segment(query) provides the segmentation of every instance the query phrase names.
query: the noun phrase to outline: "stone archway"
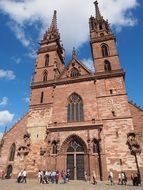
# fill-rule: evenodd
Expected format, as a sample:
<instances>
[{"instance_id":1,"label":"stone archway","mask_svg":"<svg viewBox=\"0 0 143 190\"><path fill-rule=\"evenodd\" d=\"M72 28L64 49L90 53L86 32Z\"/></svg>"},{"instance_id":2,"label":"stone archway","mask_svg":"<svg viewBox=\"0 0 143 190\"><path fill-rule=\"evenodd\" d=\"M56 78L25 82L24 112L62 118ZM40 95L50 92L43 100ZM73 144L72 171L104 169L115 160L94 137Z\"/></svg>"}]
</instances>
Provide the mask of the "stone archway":
<instances>
[{"instance_id":1,"label":"stone archway","mask_svg":"<svg viewBox=\"0 0 143 190\"><path fill-rule=\"evenodd\" d=\"M6 177L5 175L6 179L10 179L12 175L13 168L11 164L7 166L6 173Z\"/></svg>"},{"instance_id":2,"label":"stone archway","mask_svg":"<svg viewBox=\"0 0 143 190\"><path fill-rule=\"evenodd\" d=\"M83 180L84 178L84 174L85 168L87 164L87 158L86 160L87 152L87 148L85 143L79 136L75 135L72 135L68 137L63 144L62 149L62 151L65 155L66 153L66 169L70 170L70 179Z\"/></svg>"}]
</instances>

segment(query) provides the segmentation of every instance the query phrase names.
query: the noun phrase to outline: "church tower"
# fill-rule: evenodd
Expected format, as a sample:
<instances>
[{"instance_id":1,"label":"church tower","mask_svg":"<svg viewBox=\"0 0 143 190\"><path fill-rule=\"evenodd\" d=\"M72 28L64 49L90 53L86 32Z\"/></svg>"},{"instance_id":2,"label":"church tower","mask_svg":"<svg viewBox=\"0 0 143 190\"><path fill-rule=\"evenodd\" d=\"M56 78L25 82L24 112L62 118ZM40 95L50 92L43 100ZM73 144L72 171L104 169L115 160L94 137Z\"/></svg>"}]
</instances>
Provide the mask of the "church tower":
<instances>
[{"instance_id":1,"label":"church tower","mask_svg":"<svg viewBox=\"0 0 143 190\"><path fill-rule=\"evenodd\" d=\"M37 58L35 68L35 72L32 80L31 87L31 97L30 106L34 106L36 105L49 103L45 96L46 92L47 86L49 86L50 81L56 80L63 70L64 66L64 49L60 41L60 35L57 26L57 13L55 10L54 13L50 27L45 33L40 43L40 47L37 53Z\"/></svg>"},{"instance_id":2,"label":"church tower","mask_svg":"<svg viewBox=\"0 0 143 190\"><path fill-rule=\"evenodd\" d=\"M122 170L127 171L131 168L134 170L133 158L128 154L128 148L126 144L127 138L128 133L133 130L133 124L131 115L128 103L128 99L126 91L124 77L125 73L121 67L119 61L118 52L116 46L116 38L111 29L108 20L104 19L100 12L97 1L94 1L96 14L95 17L91 16L89 20L90 36L90 40L93 59L93 63L95 68L96 90L96 99L99 118L102 122L103 126L101 138L102 143L104 140L104 145L102 144L101 161L102 159L102 167L105 167L103 174L101 177L106 178L105 173L111 169L114 171L115 175ZM106 164L103 163L106 159ZM128 159L130 162L125 161Z\"/></svg>"},{"instance_id":3,"label":"church tower","mask_svg":"<svg viewBox=\"0 0 143 190\"><path fill-rule=\"evenodd\" d=\"M107 19L106 21L101 14L98 6L98 2L96 1L93 3L95 4L95 8L96 16L95 18L91 16L90 21L89 19L90 33L91 43L94 65L96 72L104 72L113 71L121 69L118 57L118 54L116 46L116 39L114 35L111 30L111 29Z\"/></svg>"}]
</instances>

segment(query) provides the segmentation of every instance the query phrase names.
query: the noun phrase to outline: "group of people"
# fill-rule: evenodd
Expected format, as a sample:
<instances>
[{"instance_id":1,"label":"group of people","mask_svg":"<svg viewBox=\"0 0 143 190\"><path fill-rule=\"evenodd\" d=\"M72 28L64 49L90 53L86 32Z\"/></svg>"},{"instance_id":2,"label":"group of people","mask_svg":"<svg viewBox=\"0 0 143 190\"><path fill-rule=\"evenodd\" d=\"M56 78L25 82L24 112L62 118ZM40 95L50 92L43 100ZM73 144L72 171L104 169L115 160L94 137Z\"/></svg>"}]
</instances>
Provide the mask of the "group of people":
<instances>
[{"instance_id":1,"label":"group of people","mask_svg":"<svg viewBox=\"0 0 143 190\"><path fill-rule=\"evenodd\" d=\"M58 184L59 183L59 179L63 180L60 182L64 184L69 181L70 176L70 172L69 170L65 171L63 169L60 173L58 170L54 171L55 170L51 171L43 170L39 170L37 175L38 177L38 182L42 184L46 184L44 183L48 184L49 182Z\"/></svg>"},{"instance_id":2,"label":"group of people","mask_svg":"<svg viewBox=\"0 0 143 190\"><path fill-rule=\"evenodd\" d=\"M126 173L123 171L121 171L118 175L118 185L126 185L127 183L128 178L127 177ZM133 186L137 186L141 185L141 180L140 175L136 172L135 172L131 174L131 178L133 185ZM108 180L109 180L111 185L115 184L114 183L113 177L113 173L111 169L109 172Z\"/></svg>"},{"instance_id":3,"label":"group of people","mask_svg":"<svg viewBox=\"0 0 143 190\"><path fill-rule=\"evenodd\" d=\"M52 183L58 184L59 182L64 184L69 181L70 177L70 172L69 168L67 171L62 170L60 173L58 170L54 170L50 171L46 170L42 169L44 170L39 170L37 174L36 175L38 178L38 182L41 184L47 184L51 182ZM17 183L26 183L27 181L27 171L24 169L19 172L17 176ZM138 172L134 172L131 174L131 178L133 186L137 186L141 185L141 178ZM126 173L123 171L121 171L118 175L118 185L126 185L128 179ZM115 184L113 178L114 180L113 171L111 170L109 171L108 180L109 180L111 185ZM94 185L97 184L97 180L95 171L93 171L92 174L93 183ZM6 176L4 171L2 171L1 174L1 179L5 179L6 177L4 176ZM88 176L86 171L85 170L84 175L85 181L88 181Z\"/></svg>"},{"instance_id":4,"label":"group of people","mask_svg":"<svg viewBox=\"0 0 143 190\"><path fill-rule=\"evenodd\" d=\"M131 174L131 178L133 185L133 186L137 186L141 185L141 178L139 173L135 172Z\"/></svg>"},{"instance_id":5,"label":"group of people","mask_svg":"<svg viewBox=\"0 0 143 190\"><path fill-rule=\"evenodd\" d=\"M27 173L25 169L23 170L21 170L18 174L17 179L17 183L27 183Z\"/></svg>"},{"instance_id":6,"label":"group of people","mask_svg":"<svg viewBox=\"0 0 143 190\"><path fill-rule=\"evenodd\" d=\"M128 179L127 178L126 173L122 171L122 172L118 174L118 184L121 185L126 185Z\"/></svg>"}]
</instances>

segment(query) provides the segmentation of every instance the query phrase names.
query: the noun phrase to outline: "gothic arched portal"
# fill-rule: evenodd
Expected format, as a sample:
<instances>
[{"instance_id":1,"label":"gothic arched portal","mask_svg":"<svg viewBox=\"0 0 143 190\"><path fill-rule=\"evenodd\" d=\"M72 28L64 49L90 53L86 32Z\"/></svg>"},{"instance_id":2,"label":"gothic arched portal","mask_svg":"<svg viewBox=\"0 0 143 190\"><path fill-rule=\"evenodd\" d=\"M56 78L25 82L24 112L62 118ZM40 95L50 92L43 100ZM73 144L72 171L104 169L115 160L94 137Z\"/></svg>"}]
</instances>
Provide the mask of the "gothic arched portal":
<instances>
[{"instance_id":1,"label":"gothic arched portal","mask_svg":"<svg viewBox=\"0 0 143 190\"><path fill-rule=\"evenodd\" d=\"M75 135L71 135L65 140L61 148L61 152L65 153L67 155L66 166L67 169L70 170L70 179L84 180L84 175L85 167L87 159L86 160L87 152L87 148L85 143L79 136Z\"/></svg>"},{"instance_id":2,"label":"gothic arched portal","mask_svg":"<svg viewBox=\"0 0 143 190\"><path fill-rule=\"evenodd\" d=\"M8 179L10 179L12 175L13 168L11 164L7 166L5 178Z\"/></svg>"}]
</instances>

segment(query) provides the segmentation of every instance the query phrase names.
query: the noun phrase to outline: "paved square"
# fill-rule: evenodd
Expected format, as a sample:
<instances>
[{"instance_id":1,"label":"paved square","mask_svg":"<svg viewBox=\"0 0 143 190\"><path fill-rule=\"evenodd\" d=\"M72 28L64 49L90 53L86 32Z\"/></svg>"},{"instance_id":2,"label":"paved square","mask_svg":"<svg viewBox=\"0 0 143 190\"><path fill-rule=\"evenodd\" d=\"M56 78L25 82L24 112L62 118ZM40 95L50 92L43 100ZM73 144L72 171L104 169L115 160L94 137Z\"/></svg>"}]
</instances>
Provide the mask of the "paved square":
<instances>
[{"instance_id":1,"label":"paved square","mask_svg":"<svg viewBox=\"0 0 143 190\"><path fill-rule=\"evenodd\" d=\"M33 179L28 180L27 183L28 184L18 184L17 185L16 180L12 179L10 180L0 180L0 190L49 190L47 189L52 190L135 190L135 189L139 190L143 190L143 187L133 187L130 182L127 186L116 185L112 185L114 186L109 185L109 182L98 182L98 184L97 185L93 185L91 182L77 181L71 181L65 184L38 184L37 180Z\"/></svg>"}]
</instances>

